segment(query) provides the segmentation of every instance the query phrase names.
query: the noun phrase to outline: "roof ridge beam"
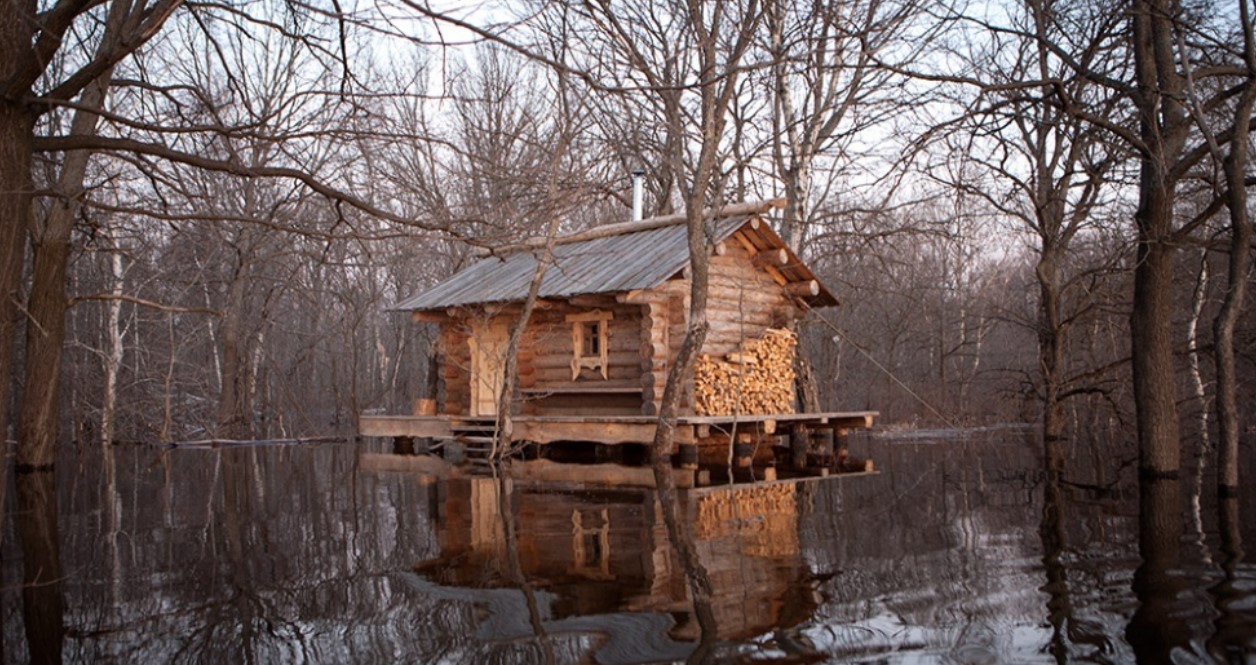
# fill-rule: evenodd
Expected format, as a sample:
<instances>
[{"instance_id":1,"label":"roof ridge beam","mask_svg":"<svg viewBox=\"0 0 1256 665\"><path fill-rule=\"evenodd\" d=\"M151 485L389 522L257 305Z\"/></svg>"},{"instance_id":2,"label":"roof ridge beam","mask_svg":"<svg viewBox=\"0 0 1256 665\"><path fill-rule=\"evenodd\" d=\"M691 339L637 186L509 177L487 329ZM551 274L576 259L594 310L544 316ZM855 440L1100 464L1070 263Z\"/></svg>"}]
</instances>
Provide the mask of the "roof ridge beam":
<instances>
[{"instance_id":1,"label":"roof ridge beam","mask_svg":"<svg viewBox=\"0 0 1256 665\"><path fill-rule=\"evenodd\" d=\"M686 222L686 215L681 213L659 216L642 220L603 225L572 234L555 238L554 245L559 245L642 231L651 230ZM717 209L704 209L703 215L716 219L740 215L758 215L773 209L783 208L786 204L786 198L777 198L764 201L745 202L726 205ZM501 255L526 250L536 249L546 246L546 237L531 237L520 242L492 248L478 248L474 251L476 256Z\"/></svg>"}]
</instances>

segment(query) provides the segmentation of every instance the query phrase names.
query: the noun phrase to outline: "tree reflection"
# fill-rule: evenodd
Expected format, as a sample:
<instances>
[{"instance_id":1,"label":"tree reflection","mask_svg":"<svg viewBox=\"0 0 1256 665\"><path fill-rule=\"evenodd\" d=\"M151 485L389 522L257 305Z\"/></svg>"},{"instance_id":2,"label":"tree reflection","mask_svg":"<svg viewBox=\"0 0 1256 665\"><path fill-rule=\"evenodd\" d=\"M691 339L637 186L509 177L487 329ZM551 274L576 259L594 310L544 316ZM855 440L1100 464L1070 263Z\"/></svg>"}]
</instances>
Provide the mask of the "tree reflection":
<instances>
[{"instance_id":1,"label":"tree reflection","mask_svg":"<svg viewBox=\"0 0 1256 665\"><path fill-rule=\"evenodd\" d=\"M1061 466L1058 460L1054 461L1049 458L1044 489L1042 515L1039 532L1043 549L1043 564L1047 580L1042 589L1048 596L1048 619L1052 629L1049 651L1059 664L1068 661L1067 625L1072 617L1072 603L1069 595L1067 569L1062 560L1067 544L1067 533L1064 514L1065 504L1061 484ZM1047 447L1049 456L1052 448Z\"/></svg>"},{"instance_id":2,"label":"tree reflection","mask_svg":"<svg viewBox=\"0 0 1256 665\"><path fill-rule=\"evenodd\" d=\"M1140 663L1171 663L1173 649L1188 647L1192 634L1190 624L1175 613L1178 595L1184 586L1181 578L1173 572L1178 567L1183 526L1180 481L1176 478L1142 478L1140 484L1139 551L1142 562L1134 574L1132 588L1140 604L1126 628L1126 637Z\"/></svg>"},{"instance_id":3,"label":"tree reflection","mask_svg":"<svg viewBox=\"0 0 1256 665\"><path fill-rule=\"evenodd\" d=\"M1219 528L1221 544L1221 569L1224 576L1210 589L1217 612L1214 622L1214 632L1207 642L1208 653L1219 662L1250 662L1256 655L1256 627L1249 616L1245 618L1243 611L1244 605L1250 603L1250 594L1244 592L1240 569L1245 555L1241 531L1239 498L1235 496L1221 497L1219 504Z\"/></svg>"},{"instance_id":4,"label":"tree reflection","mask_svg":"<svg viewBox=\"0 0 1256 665\"><path fill-rule=\"evenodd\" d=\"M512 502L513 486L510 479L497 464L492 468L496 481L498 508L506 551L506 566L508 578L523 594L528 613L528 619L544 656L544 661L547 665L555 662L553 648L545 630L534 589L524 574L519 555L519 546Z\"/></svg>"},{"instance_id":5,"label":"tree reflection","mask_svg":"<svg viewBox=\"0 0 1256 665\"><path fill-rule=\"evenodd\" d=\"M960 659L983 655L1001 662L1075 661L1164 662L1175 648L1178 658L1245 662L1256 640L1251 604L1250 523L1234 501L1220 504L1219 520L1205 520L1213 557L1202 561L1194 547L1178 545L1186 526L1174 482L1145 485L1141 531L1133 492L1099 492L1054 475L1042 476L1038 445L1016 447L994 439L989 446L883 442L868 450L891 471L865 477L704 488L676 493L674 506L710 579L712 631L693 604L685 566L668 537L660 500L653 489L551 487L511 468L512 481L481 475L437 481L419 457L407 456L394 465L357 464L361 448L344 446L195 449L88 448L80 477L67 462L54 488L50 473L20 474L12 489L22 508L10 517L5 643L10 661L258 662L543 662L552 650L554 662L664 662L781 659L790 662L893 659L907 654ZM1130 591L1136 541L1144 558ZM1131 622L1133 595L1142 604Z\"/></svg>"},{"instance_id":6,"label":"tree reflection","mask_svg":"<svg viewBox=\"0 0 1256 665\"><path fill-rule=\"evenodd\" d=\"M23 616L31 663L61 663L65 634L64 622L65 604L62 585L63 580L58 537L58 520L55 475L53 469L24 470L19 468L15 482L18 502L17 525L23 559Z\"/></svg>"}]
</instances>

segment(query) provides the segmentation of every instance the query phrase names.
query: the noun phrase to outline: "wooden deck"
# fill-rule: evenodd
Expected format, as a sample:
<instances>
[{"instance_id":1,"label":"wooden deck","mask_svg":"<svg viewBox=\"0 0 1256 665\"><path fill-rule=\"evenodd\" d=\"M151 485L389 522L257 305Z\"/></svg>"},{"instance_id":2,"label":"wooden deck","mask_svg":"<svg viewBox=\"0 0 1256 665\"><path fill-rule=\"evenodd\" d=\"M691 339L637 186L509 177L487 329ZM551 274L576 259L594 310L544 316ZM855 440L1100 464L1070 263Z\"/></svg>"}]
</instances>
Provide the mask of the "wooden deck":
<instances>
[{"instance_id":1,"label":"wooden deck","mask_svg":"<svg viewBox=\"0 0 1256 665\"><path fill-rule=\"evenodd\" d=\"M706 439L737 433L770 435L800 427L816 430L830 429L840 436L848 430L872 427L877 411L728 416L683 416L679 418L675 440L677 444L700 444ZM515 439L542 444L565 442L589 442L603 444L649 444L653 439L657 420L655 416L635 415L527 416L514 416ZM494 418L440 415L433 416L363 415L358 422L361 436L455 439L464 434L493 429Z\"/></svg>"}]
</instances>

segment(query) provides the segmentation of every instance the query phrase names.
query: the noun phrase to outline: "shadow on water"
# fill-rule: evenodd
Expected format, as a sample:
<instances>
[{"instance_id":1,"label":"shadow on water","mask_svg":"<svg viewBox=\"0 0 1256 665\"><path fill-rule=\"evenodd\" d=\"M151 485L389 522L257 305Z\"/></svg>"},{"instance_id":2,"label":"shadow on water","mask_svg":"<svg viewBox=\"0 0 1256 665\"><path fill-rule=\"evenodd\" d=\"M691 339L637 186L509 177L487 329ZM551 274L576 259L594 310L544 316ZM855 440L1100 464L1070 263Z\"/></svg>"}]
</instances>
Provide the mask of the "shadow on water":
<instances>
[{"instance_id":1,"label":"shadow on water","mask_svg":"<svg viewBox=\"0 0 1256 665\"><path fill-rule=\"evenodd\" d=\"M810 662L1252 662L1256 649L1256 570L1242 546L1256 538L1252 493L1223 502L1204 494L1200 534L1184 534L1183 508L1192 493L1174 482L1138 484L1131 471L1081 469L1077 453L1066 475L1044 472L1040 443L1013 430L932 437L854 439L853 453L876 460L882 474L690 489L679 506L711 585L710 622L704 631L653 489L558 487L501 474L436 478L422 457L389 455L390 446L335 444L176 449L130 448L70 450L56 472L17 474L3 541L0 631L5 662L449 662L453 663Z\"/></svg>"}]
</instances>

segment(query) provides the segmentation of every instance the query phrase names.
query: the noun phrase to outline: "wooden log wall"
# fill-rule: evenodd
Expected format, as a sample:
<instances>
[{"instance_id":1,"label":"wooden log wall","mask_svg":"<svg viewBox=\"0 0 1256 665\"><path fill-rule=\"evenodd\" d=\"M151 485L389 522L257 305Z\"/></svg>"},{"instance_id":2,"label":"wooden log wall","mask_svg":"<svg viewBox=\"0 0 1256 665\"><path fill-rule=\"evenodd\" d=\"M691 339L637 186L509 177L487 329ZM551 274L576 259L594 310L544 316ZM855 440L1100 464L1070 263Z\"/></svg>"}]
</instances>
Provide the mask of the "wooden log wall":
<instances>
[{"instance_id":1,"label":"wooden log wall","mask_svg":"<svg viewBox=\"0 0 1256 665\"><path fill-rule=\"evenodd\" d=\"M774 268L783 260L781 251L758 250L740 231L722 243L711 259L707 316L711 328L695 370L693 412L702 415L793 413L794 408L793 367L796 339L783 327L801 314L788 294L784 277Z\"/></svg>"},{"instance_id":2,"label":"wooden log wall","mask_svg":"<svg viewBox=\"0 0 1256 665\"><path fill-rule=\"evenodd\" d=\"M767 329L781 327L799 315L786 292L782 278L773 277L771 264L754 257L760 253L739 231L723 243L723 250L712 256L710 262L710 285L708 299L708 318L711 328L702 352L712 356L721 356L737 350L746 340L760 337Z\"/></svg>"},{"instance_id":3,"label":"wooden log wall","mask_svg":"<svg viewBox=\"0 0 1256 665\"><path fill-rule=\"evenodd\" d=\"M668 368L670 369L672 361L676 358L683 343L687 332L687 324L689 309L687 296L689 287L688 280L684 280L685 297L669 301L668 308L668 329L669 345ZM679 408L681 413L691 413L693 404L692 381L685 381L684 390L680 398ZM660 399L663 391L659 390Z\"/></svg>"},{"instance_id":4,"label":"wooden log wall","mask_svg":"<svg viewBox=\"0 0 1256 665\"><path fill-rule=\"evenodd\" d=\"M643 406L642 411L644 415L657 415L666 383L667 375L671 365L670 344L671 332L670 328L669 301L666 297L660 297L642 306L640 358Z\"/></svg>"},{"instance_id":5,"label":"wooden log wall","mask_svg":"<svg viewBox=\"0 0 1256 665\"><path fill-rule=\"evenodd\" d=\"M470 401L471 356L468 341L470 334L470 323L464 319L448 319L440 324L440 333L438 339L438 364L440 376L437 386L437 402L443 406L441 413L453 415L465 415L469 413Z\"/></svg>"},{"instance_id":6,"label":"wooden log wall","mask_svg":"<svg viewBox=\"0 0 1256 665\"><path fill-rule=\"evenodd\" d=\"M641 349L642 309L641 305L618 303L613 295L580 297L575 303L556 302L535 311L519 350L520 388L532 394L525 394L524 413L536 415L562 415L596 411L597 403L571 392L576 386L588 386L590 395L598 395L598 390L609 386L634 388L641 385ZM567 315L589 312L595 310L610 311L614 317L609 321L607 378L603 379L599 370L583 369L578 379L573 382L571 364L574 354L571 322L567 321ZM641 413L641 395L620 393L606 398L608 409L604 413ZM546 395L542 392L548 388L564 392Z\"/></svg>"}]
</instances>

